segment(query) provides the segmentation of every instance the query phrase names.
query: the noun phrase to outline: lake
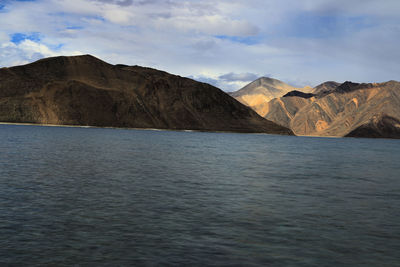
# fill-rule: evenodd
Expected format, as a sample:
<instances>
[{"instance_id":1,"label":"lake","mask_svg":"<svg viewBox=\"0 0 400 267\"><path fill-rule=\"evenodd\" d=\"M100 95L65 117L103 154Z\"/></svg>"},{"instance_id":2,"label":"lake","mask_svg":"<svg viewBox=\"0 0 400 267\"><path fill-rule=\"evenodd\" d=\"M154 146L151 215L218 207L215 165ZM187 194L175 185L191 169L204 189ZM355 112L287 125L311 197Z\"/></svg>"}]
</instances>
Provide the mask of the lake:
<instances>
[{"instance_id":1,"label":"lake","mask_svg":"<svg viewBox=\"0 0 400 267\"><path fill-rule=\"evenodd\" d=\"M210 266L400 266L400 140L337 138L320 138L251 134L187 132L115 129L0 125L0 265L27 266L41 265L72 266L126 266L131 265Z\"/></svg>"}]
</instances>

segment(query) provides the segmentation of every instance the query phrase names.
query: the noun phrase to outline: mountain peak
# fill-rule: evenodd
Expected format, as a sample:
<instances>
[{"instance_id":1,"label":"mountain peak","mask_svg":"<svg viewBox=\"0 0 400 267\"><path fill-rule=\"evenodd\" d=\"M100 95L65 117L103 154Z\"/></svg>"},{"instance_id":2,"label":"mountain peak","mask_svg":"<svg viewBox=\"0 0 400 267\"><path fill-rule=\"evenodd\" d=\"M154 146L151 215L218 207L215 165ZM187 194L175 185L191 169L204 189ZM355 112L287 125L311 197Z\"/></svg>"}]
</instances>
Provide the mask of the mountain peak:
<instances>
[{"instance_id":1,"label":"mountain peak","mask_svg":"<svg viewBox=\"0 0 400 267\"><path fill-rule=\"evenodd\" d=\"M61 62L68 63L66 62L73 63L77 63L92 62L96 62L107 63L96 57L92 55L88 54L83 54L85 55L67 56L59 56L44 58L38 60L30 64L33 64L47 62Z\"/></svg>"},{"instance_id":2,"label":"mountain peak","mask_svg":"<svg viewBox=\"0 0 400 267\"><path fill-rule=\"evenodd\" d=\"M277 79L276 79L269 77L261 77L250 83L251 84L260 84L260 85L264 84L272 86L275 86L280 85L278 86L287 85L285 83Z\"/></svg>"},{"instance_id":3,"label":"mountain peak","mask_svg":"<svg viewBox=\"0 0 400 267\"><path fill-rule=\"evenodd\" d=\"M235 99L244 104L253 108L259 115L264 116L266 111L264 107L270 101L275 98L278 98L294 90L301 91L304 93L309 93L312 89L311 87L297 88L281 81L273 78L266 77L262 77L247 85L241 89L231 94Z\"/></svg>"},{"instance_id":4,"label":"mountain peak","mask_svg":"<svg viewBox=\"0 0 400 267\"><path fill-rule=\"evenodd\" d=\"M326 93L333 91L339 86L341 85L340 83L333 81L328 81L323 83L322 83L315 87L314 88L312 92L313 93L315 94Z\"/></svg>"}]
</instances>

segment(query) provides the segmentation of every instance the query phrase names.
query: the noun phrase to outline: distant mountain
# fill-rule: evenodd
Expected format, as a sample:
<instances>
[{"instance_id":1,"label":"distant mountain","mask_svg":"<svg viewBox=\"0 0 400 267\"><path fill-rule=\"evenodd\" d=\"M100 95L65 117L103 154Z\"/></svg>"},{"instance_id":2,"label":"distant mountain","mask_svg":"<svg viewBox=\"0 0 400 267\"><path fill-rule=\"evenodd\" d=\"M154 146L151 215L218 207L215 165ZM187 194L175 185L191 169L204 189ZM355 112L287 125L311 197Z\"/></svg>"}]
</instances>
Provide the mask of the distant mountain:
<instances>
[{"instance_id":1,"label":"distant mountain","mask_svg":"<svg viewBox=\"0 0 400 267\"><path fill-rule=\"evenodd\" d=\"M22 122L27 123L81 125L144 128L174 129L181 130L185 129L211 131L255 132L283 134L293 134L288 129L262 118L252 110L238 102L222 91L210 85L157 70L138 66L112 65L89 55L82 56L46 58L26 65L0 69L0 122Z\"/></svg>"},{"instance_id":2,"label":"distant mountain","mask_svg":"<svg viewBox=\"0 0 400 267\"><path fill-rule=\"evenodd\" d=\"M230 93L230 95L242 103L253 108L256 112L262 116L266 115L265 105L271 100L275 98L281 97L286 94L290 92L295 90L300 91L307 93L311 92L314 89L310 87L298 88L291 86L281 81L275 79L263 77L252 82L241 89L235 92Z\"/></svg>"},{"instance_id":3,"label":"distant mountain","mask_svg":"<svg viewBox=\"0 0 400 267\"><path fill-rule=\"evenodd\" d=\"M356 83L346 82L339 86L329 92L322 92L311 98L306 98L298 96L291 96L283 97L271 100L265 107L266 113L265 118L278 123L293 130L295 134L300 135L325 136L344 136L383 137L400 138L397 134L400 129L400 124L396 122L400 117L400 83L395 81L390 81L385 83L360 84Z\"/></svg>"},{"instance_id":4,"label":"distant mountain","mask_svg":"<svg viewBox=\"0 0 400 267\"><path fill-rule=\"evenodd\" d=\"M339 86L341 85L340 83L333 81L327 81L329 82L325 82L315 87L314 88L312 92L312 93L316 94L325 93L323 92L327 93L330 92L334 90Z\"/></svg>"}]
</instances>

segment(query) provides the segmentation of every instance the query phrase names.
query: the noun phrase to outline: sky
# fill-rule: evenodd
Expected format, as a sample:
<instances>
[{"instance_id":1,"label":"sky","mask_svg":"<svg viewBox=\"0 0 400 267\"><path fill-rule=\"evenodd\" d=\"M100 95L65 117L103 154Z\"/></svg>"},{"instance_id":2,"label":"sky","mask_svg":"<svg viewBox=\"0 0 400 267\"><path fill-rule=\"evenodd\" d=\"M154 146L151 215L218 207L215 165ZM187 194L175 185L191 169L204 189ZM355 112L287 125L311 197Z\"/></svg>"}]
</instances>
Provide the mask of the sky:
<instances>
[{"instance_id":1,"label":"sky","mask_svg":"<svg viewBox=\"0 0 400 267\"><path fill-rule=\"evenodd\" d=\"M0 68L28 63L48 56L90 54L113 64L139 65L158 69L212 84L226 91L234 91L262 76L278 79L297 87L314 86L325 81L381 82L400 79L400 0L218 0L34 0L0 0Z\"/></svg>"}]
</instances>

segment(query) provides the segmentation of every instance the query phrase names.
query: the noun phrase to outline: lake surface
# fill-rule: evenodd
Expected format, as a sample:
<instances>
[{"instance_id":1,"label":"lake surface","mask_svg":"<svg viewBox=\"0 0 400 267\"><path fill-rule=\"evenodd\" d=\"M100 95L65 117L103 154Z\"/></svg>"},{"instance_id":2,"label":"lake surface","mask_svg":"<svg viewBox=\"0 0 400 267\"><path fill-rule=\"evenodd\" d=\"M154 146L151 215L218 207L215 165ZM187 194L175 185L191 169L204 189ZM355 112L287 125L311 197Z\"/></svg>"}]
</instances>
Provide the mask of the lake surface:
<instances>
[{"instance_id":1,"label":"lake surface","mask_svg":"<svg viewBox=\"0 0 400 267\"><path fill-rule=\"evenodd\" d=\"M0 266L27 266L42 265L71 266L185 265L194 266L400 266L400 140L290 137L271 135L159 131L0 125Z\"/></svg>"}]
</instances>

